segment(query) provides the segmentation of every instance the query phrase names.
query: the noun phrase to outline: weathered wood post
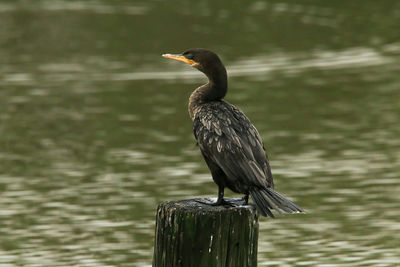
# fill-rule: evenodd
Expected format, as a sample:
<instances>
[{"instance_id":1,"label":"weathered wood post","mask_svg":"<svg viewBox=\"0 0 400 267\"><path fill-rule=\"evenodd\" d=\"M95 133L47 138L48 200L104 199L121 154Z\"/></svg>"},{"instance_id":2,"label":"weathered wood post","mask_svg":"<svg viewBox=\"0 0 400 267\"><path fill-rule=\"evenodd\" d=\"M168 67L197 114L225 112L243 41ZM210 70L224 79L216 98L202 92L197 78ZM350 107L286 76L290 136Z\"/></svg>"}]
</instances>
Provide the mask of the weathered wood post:
<instances>
[{"instance_id":1,"label":"weathered wood post","mask_svg":"<svg viewBox=\"0 0 400 267\"><path fill-rule=\"evenodd\" d=\"M204 202L210 202L210 199L192 199L188 200L165 202L160 204L157 211L154 254L153 261L153 267L192 267L197 266L214 267L236 267L257 266L258 228L258 216L254 207L250 205L245 206L237 205L232 207L212 206L204 204ZM229 199L230 202L239 202L239 199Z\"/></svg>"}]
</instances>

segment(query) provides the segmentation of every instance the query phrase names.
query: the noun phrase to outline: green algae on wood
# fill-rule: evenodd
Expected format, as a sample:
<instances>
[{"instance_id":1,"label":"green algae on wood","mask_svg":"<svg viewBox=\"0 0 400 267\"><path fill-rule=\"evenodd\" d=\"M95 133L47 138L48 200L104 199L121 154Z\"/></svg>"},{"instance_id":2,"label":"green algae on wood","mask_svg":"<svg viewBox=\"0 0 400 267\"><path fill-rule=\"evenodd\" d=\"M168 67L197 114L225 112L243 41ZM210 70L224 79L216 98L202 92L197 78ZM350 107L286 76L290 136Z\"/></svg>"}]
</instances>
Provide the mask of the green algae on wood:
<instances>
[{"instance_id":1,"label":"green algae on wood","mask_svg":"<svg viewBox=\"0 0 400 267\"><path fill-rule=\"evenodd\" d=\"M161 203L158 207L157 211L153 265L155 267L186 266L227 267L236 267L257 266L258 224L258 216L254 207L250 205L243 206L239 205L234 205L233 207L211 206L203 203L211 201L208 199L191 199L189 200L174 201ZM239 202L236 198L228 201Z\"/></svg>"}]
</instances>

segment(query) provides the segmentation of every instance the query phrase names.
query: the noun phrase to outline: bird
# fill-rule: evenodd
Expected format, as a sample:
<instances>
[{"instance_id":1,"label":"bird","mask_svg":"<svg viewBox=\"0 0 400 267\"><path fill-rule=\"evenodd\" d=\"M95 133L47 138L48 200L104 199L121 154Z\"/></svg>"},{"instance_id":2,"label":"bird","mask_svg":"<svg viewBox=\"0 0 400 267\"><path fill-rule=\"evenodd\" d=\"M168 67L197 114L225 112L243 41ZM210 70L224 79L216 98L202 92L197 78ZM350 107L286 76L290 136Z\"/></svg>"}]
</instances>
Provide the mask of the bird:
<instances>
[{"instance_id":1,"label":"bird","mask_svg":"<svg viewBox=\"0 0 400 267\"><path fill-rule=\"evenodd\" d=\"M188 111L193 124L193 133L205 161L218 188L218 199L211 204L217 206L230 204L224 197L224 189L227 188L236 193L244 194L243 200L244 205L248 205L250 195L258 211L262 216L274 218L273 210L279 213L300 213L304 210L274 190L274 184L269 161L262 139L258 131L245 114L239 109L223 99L227 93L228 85L228 78L226 69L218 55L210 50L202 48L192 48L180 54L162 54L164 58L172 59L186 63L204 73L208 77L208 82L194 90L189 97L188 106Z\"/></svg>"}]
</instances>

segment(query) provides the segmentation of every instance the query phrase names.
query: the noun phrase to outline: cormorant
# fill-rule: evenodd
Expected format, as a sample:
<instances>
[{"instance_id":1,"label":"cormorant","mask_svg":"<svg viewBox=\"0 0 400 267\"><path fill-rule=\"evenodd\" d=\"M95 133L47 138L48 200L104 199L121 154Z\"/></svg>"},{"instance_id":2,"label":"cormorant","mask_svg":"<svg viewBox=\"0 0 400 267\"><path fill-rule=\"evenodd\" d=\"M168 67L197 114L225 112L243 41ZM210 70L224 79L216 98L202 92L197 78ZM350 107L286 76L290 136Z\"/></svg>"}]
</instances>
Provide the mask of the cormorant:
<instances>
[{"instance_id":1,"label":"cormorant","mask_svg":"<svg viewBox=\"0 0 400 267\"><path fill-rule=\"evenodd\" d=\"M257 130L244 113L231 104L223 100L227 92L227 72L219 57L212 51L200 48L188 50L181 54L164 54L163 57L184 62L201 71L207 76L209 81L192 92L189 99L188 110L193 123L193 132L205 161L211 172L213 180L218 186L218 199L214 205L221 205L230 204L223 198L225 186L234 192L245 194L243 203L248 204L248 198L250 194L259 212L264 216L275 217L271 211L273 209L280 213L283 211L289 213L304 211L280 194L273 190L273 179L269 163L262 140Z\"/></svg>"}]
</instances>

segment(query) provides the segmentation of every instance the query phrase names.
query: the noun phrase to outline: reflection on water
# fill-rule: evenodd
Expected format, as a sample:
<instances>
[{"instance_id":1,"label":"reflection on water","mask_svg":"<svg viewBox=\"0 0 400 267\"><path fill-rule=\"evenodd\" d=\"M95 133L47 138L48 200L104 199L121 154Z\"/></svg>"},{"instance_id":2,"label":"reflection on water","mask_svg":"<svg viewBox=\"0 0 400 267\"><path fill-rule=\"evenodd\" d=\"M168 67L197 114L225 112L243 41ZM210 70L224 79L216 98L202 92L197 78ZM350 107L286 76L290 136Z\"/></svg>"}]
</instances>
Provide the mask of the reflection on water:
<instances>
[{"instance_id":1,"label":"reflection on water","mask_svg":"<svg viewBox=\"0 0 400 267\"><path fill-rule=\"evenodd\" d=\"M275 220L262 220L260 224L259 266L399 266L400 168L399 70L400 50L397 22L400 6L396 1L345 4L341 6L313 1L307 3L258 1L251 4L244 3L220 7L216 4L187 3L177 0L167 5L180 6L166 16L164 3L150 1L141 3L93 1L0 2L1 24L0 35L0 266L151 266L155 210L158 202L197 196L216 196L216 188L194 142L186 109L187 96L205 78L190 67L161 59L160 54L167 52L180 52L192 46L205 46L218 50L229 70L231 89L227 99L245 111L264 138L271 160L277 188L309 212L305 215L281 216ZM182 21L188 22L186 30L181 32Z\"/></svg>"},{"instance_id":2,"label":"reflection on water","mask_svg":"<svg viewBox=\"0 0 400 267\"><path fill-rule=\"evenodd\" d=\"M271 78L270 73L274 72L290 74L299 74L311 70L328 70L361 68L394 65L398 63L398 56L400 52L400 43L392 43L385 46L378 50L369 48L355 47L340 51L316 51L305 53L284 53L260 55L233 62L227 62L228 73L230 77L252 76L258 79L266 79ZM6 85L15 84L28 84L37 83L41 80L57 82L63 82L80 80L91 81L124 81L147 80L169 80L184 79L192 81L202 80L203 76L200 72L186 68L179 71L151 71L143 72L141 71L125 73L124 70L134 68L134 65L130 66L121 62L104 62L105 66L85 66L84 62L68 64L47 63L39 67L42 73L36 76L31 73L5 73L3 78L2 83ZM169 63L170 67L176 69L176 64ZM396 54L396 59L392 57Z\"/></svg>"},{"instance_id":3,"label":"reflection on water","mask_svg":"<svg viewBox=\"0 0 400 267\"><path fill-rule=\"evenodd\" d=\"M93 1L66 1L56 0L54 1L44 0L36 2L32 3L26 2L20 5L13 3L0 3L0 12L9 12L18 11L22 9L32 11L48 11L52 12L63 11L68 11L85 12L101 14L132 15L142 15L146 13L148 9L145 5L134 5L130 3L110 4Z\"/></svg>"}]
</instances>

